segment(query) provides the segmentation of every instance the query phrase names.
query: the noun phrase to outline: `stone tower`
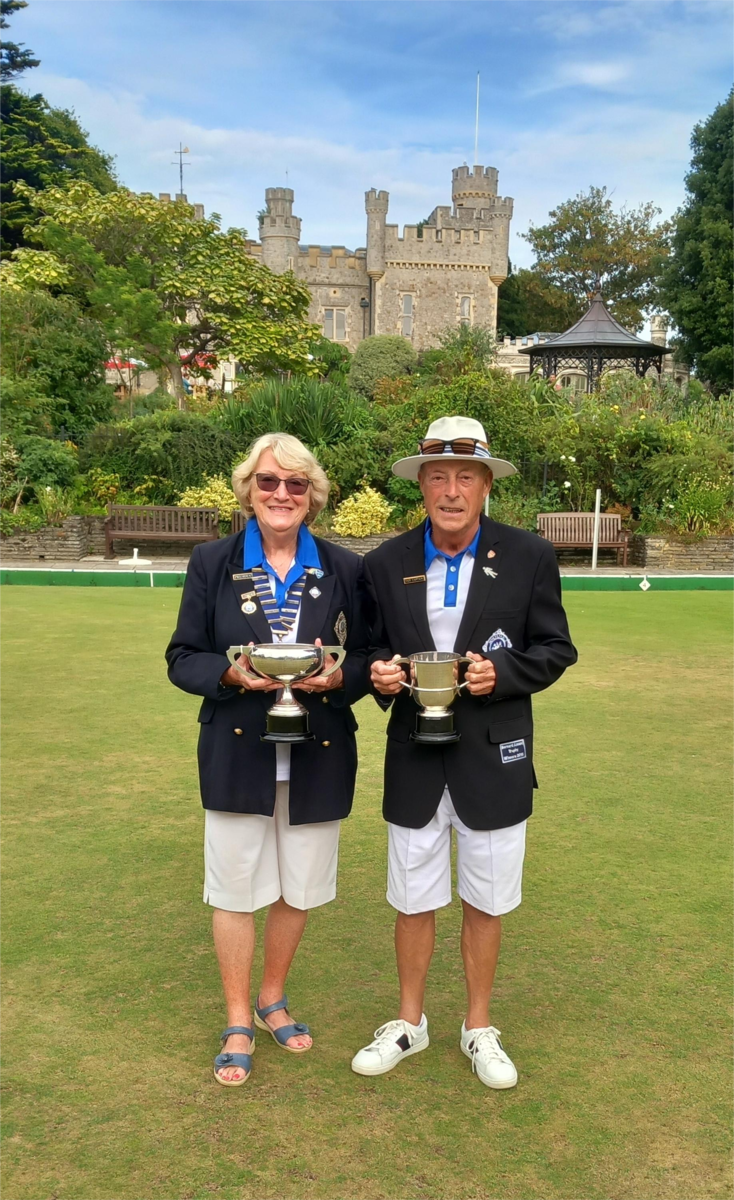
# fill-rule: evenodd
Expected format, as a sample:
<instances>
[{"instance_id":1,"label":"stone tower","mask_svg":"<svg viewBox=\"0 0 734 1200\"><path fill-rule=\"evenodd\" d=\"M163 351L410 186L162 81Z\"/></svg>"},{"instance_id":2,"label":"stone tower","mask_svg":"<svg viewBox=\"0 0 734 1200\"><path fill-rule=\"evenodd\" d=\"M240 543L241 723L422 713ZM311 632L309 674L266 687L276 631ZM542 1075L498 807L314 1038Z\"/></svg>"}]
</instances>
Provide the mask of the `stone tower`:
<instances>
[{"instance_id":1,"label":"stone tower","mask_svg":"<svg viewBox=\"0 0 734 1200\"><path fill-rule=\"evenodd\" d=\"M489 201L497 197L498 179L498 172L497 168L476 166L470 171L469 167L463 166L452 170L452 200L455 207L466 207L474 209L490 208Z\"/></svg>"},{"instance_id":2,"label":"stone tower","mask_svg":"<svg viewBox=\"0 0 734 1200\"><path fill-rule=\"evenodd\" d=\"M292 213L294 194L291 188L278 187L266 189L266 210L260 219L260 236L262 247L262 262L274 272L280 274L290 270L295 271L299 253L299 243L301 232L301 220Z\"/></svg>"},{"instance_id":3,"label":"stone tower","mask_svg":"<svg viewBox=\"0 0 734 1200\"><path fill-rule=\"evenodd\" d=\"M367 271L370 278L374 280L380 279L385 274L385 241L386 219L389 201L389 194L385 191L377 191L373 188L365 193L365 207L367 215Z\"/></svg>"}]
</instances>

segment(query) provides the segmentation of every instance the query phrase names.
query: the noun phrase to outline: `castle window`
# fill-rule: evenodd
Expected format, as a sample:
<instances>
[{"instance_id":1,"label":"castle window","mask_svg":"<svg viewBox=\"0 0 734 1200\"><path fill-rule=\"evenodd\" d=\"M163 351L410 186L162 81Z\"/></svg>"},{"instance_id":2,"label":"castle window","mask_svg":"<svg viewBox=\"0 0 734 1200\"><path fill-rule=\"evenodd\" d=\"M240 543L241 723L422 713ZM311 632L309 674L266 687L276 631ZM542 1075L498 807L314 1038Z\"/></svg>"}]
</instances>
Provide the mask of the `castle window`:
<instances>
[{"instance_id":1,"label":"castle window","mask_svg":"<svg viewBox=\"0 0 734 1200\"><path fill-rule=\"evenodd\" d=\"M481 239L480 231L478 230L474 230L474 241L475 243L479 243Z\"/></svg>"},{"instance_id":2,"label":"castle window","mask_svg":"<svg viewBox=\"0 0 734 1200\"><path fill-rule=\"evenodd\" d=\"M461 232L460 230L456 230L454 234L454 240L457 244L461 242Z\"/></svg>"},{"instance_id":3,"label":"castle window","mask_svg":"<svg viewBox=\"0 0 734 1200\"><path fill-rule=\"evenodd\" d=\"M435 240L438 241L442 241L442 232L444 232L440 229L436 229L435 234Z\"/></svg>"},{"instance_id":4,"label":"castle window","mask_svg":"<svg viewBox=\"0 0 734 1200\"><path fill-rule=\"evenodd\" d=\"M472 296L460 296L460 307L459 311L460 321L462 325L472 325Z\"/></svg>"},{"instance_id":5,"label":"castle window","mask_svg":"<svg viewBox=\"0 0 734 1200\"><path fill-rule=\"evenodd\" d=\"M324 311L324 317L323 332L325 337L330 340L341 341L346 341L346 309L326 308Z\"/></svg>"},{"instance_id":6,"label":"castle window","mask_svg":"<svg viewBox=\"0 0 734 1200\"><path fill-rule=\"evenodd\" d=\"M413 296L410 294L403 295L402 306L401 331L403 336L411 339L413 330Z\"/></svg>"}]
</instances>

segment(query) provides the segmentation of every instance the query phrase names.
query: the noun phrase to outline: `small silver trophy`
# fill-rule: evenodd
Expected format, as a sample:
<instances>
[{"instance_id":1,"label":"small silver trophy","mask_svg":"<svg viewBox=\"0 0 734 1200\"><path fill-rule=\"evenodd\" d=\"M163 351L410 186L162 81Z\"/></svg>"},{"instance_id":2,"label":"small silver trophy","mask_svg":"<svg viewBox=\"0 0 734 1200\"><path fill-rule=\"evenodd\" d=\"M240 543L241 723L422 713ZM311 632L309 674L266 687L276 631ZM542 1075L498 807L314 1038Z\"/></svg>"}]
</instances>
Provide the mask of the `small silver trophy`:
<instances>
[{"instance_id":1,"label":"small silver trophy","mask_svg":"<svg viewBox=\"0 0 734 1200\"><path fill-rule=\"evenodd\" d=\"M266 732L260 739L269 742L296 743L314 740L314 735L309 731L308 710L295 699L291 686L316 674L331 675L340 667L346 655L343 647L328 647L297 643L287 644L267 644L231 646L227 652L227 657L232 666L246 678L251 680L263 678L280 683L284 689L279 700L267 711ZM330 653L337 660L324 671L324 662ZM237 662L238 657L244 657L252 671L248 671Z\"/></svg>"},{"instance_id":2,"label":"small silver trophy","mask_svg":"<svg viewBox=\"0 0 734 1200\"><path fill-rule=\"evenodd\" d=\"M459 684L457 680L457 669L459 664L473 662L468 658L452 652L427 651L415 653L395 661L411 667L411 682L402 682L402 686L409 689L417 703L423 706L416 719L416 730L410 734L412 740L426 744L445 744L459 741L461 735L454 730L454 715L448 708L466 682Z\"/></svg>"}]
</instances>

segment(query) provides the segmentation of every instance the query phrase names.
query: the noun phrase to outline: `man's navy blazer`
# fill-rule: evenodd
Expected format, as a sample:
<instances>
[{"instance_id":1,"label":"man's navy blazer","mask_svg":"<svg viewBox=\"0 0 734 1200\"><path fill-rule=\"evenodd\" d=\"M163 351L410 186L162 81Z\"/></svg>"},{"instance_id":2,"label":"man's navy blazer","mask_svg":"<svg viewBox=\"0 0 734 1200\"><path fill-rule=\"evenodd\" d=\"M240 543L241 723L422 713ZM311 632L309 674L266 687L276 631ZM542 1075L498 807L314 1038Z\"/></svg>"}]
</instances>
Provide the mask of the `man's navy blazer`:
<instances>
[{"instance_id":1,"label":"man's navy blazer","mask_svg":"<svg viewBox=\"0 0 734 1200\"><path fill-rule=\"evenodd\" d=\"M446 785L458 816L469 828L491 830L519 823L530 815L536 780L532 762L533 730L531 694L549 687L577 659L561 600L560 577L552 544L535 534L482 517L480 536L464 611L453 650L458 653L477 652L492 660L496 670L496 687L489 696L474 697L464 688L451 706L461 741L443 746L420 744L410 739L419 707L406 689L394 699L388 727L385 764L383 814L390 823L422 829L435 815ZM376 608L369 661L435 649L427 618L424 546L425 523L410 532L387 541L364 557L365 579ZM488 652L482 648L499 630L512 645ZM385 708L390 699L375 694Z\"/></svg>"},{"instance_id":2,"label":"man's navy blazer","mask_svg":"<svg viewBox=\"0 0 734 1200\"><path fill-rule=\"evenodd\" d=\"M243 533L195 547L190 559L177 626L166 652L169 679L182 690L204 697L199 714L200 729L198 757L202 802L206 809L273 816L276 784L275 745L259 740L266 729L266 712L276 701L276 692L254 692L219 684L230 664L225 654L231 645L273 642L271 628L256 596L256 611L249 616L241 611L243 593L253 590L252 581L236 578L243 573ZM295 825L340 819L348 815L352 805L357 763L355 731L358 727L350 706L368 692L368 629L360 558L348 550L316 537L323 578L310 577L302 597L297 633L298 642L311 643L319 637L324 645L339 645L335 626L342 613L346 622L346 658L342 664L344 687L321 694L296 690L296 695L309 712L310 729L316 740L291 746L290 821Z\"/></svg>"}]
</instances>

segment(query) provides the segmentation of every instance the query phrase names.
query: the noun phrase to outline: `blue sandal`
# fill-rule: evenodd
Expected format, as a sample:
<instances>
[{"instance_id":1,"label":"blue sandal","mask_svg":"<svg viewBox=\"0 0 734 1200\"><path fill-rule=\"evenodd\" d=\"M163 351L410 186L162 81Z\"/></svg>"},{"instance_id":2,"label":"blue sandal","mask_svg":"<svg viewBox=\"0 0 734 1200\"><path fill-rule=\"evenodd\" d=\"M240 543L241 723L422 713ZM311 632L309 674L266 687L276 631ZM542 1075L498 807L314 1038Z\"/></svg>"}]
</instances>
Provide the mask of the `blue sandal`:
<instances>
[{"instance_id":1,"label":"blue sandal","mask_svg":"<svg viewBox=\"0 0 734 1200\"><path fill-rule=\"evenodd\" d=\"M288 1008L288 998L285 994L279 1001L264 1007L259 1007L255 1003L255 1013L254 1022L257 1027L269 1033L279 1045L290 1052L299 1054L307 1052L313 1047L291 1047L287 1045L288 1040L297 1035L310 1033L308 1025L301 1023L294 1023L273 1030L265 1021L265 1017L273 1012Z\"/></svg>"},{"instance_id":2,"label":"blue sandal","mask_svg":"<svg viewBox=\"0 0 734 1200\"><path fill-rule=\"evenodd\" d=\"M246 1082L251 1072L252 1064L252 1055L255 1045L255 1036L252 1028L241 1026L232 1026L223 1032L220 1039L223 1045L230 1035L237 1034L248 1036L251 1040L250 1053L238 1052L222 1052L214 1058L214 1073L218 1083L224 1086L240 1086ZM245 1069L245 1075L239 1079L223 1079L218 1073L220 1069L228 1067L237 1067Z\"/></svg>"}]
</instances>

